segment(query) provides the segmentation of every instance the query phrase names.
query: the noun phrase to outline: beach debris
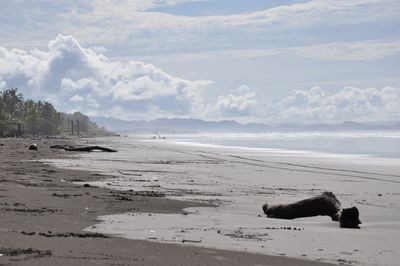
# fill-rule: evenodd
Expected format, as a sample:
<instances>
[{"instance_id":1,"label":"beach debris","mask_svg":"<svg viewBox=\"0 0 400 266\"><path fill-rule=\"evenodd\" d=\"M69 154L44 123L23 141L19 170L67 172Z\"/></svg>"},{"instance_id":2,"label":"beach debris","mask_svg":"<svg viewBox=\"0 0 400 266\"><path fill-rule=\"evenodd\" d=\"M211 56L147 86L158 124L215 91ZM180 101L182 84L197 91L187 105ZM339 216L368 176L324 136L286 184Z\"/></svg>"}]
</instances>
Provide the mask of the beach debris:
<instances>
[{"instance_id":1,"label":"beach debris","mask_svg":"<svg viewBox=\"0 0 400 266\"><path fill-rule=\"evenodd\" d=\"M296 230L300 231L304 230L304 228L296 227L286 227L283 226L279 227L266 227L263 229L272 230Z\"/></svg>"},{"instance_id":2,"label":"beach debris","mask_svg":"<svg viewBox=\"0 0 400 266\"><path fill-rule=\"evenodd\" d=\"M227 236L235 239L252 240L259 241L268 240L272 240L265 237L267 237L270 235L267 233L255 233L245 232L239 229L236 230L232 231L234 232L225 233L222 235Z\"/></svg>"},{"instance_id":3,"label":"beach debris","mask_svg":"<svg viewBox=\"0 0 400 266\"><path fill-rule=\"evenodd\" d=\"M126 173L121 171L117 169L115 170L122 175L127 176L142 176L142 174L130 173Z\"/></svg>"},{"instance_id":4,"label":"beach debris","mask_svg":"<svg viewBox=\"0 0 400 266\"><path fill-rule=\"evenodd\" d=\"M50 231L46 233L40 232L39 231L38 235L46 237L60 237L71 238L69 237L78 238L108 238L108 236L103 234L97 233L83 233L67 232L57 233L53 233Z\"/></svg>"},{"instance_id":5,"label":"beach debris","mask_svg":"<svg viewBox=\"0 0 400 266\"><path fill-rule=\"evenodd\" d=\"M3 256L14 256L27 255L31 255L34 257L38 257L51 256L52 254L53 253L49 250L41 250L29 248L28 249L12 248L0 248L0 254Z\"/></svg>"},{"instance_id":6,"label":"beach debris","mask_svg":"<svg viewBox=\"0 0 400 266\"><path fill-rule=\"evenodd\" d=\"M85 233L66 232L62 232L54 233L52 231L44 232L36 232L32 231L32 232L21 231L20 233L23 235L29 236L36 235L47 237L63 237L68 238L72 237L77 238L109 238L108 236L103 234L97 233L89 233L91 232Z\"/></svg>"},{"instance_id":7,"label":"beach debris","mask_svg":"<svg viewBox=\"0 0 400 266\"><path fill-rule=\"evenodd\" d=\"M111 195L117 199L131 201L129 197L130 196L135 196L154 197L166 197L166 194L163 192L159 191L147 190L138 191L130 190L126 190L128 191L124 191L112 192L113 195Z\"/></svg>"},{"instance_id":8,"label":"beach debris","mask_svg":"<svg viewBox=\"0 0 400 266\"><path fill-rule=\"evenodd\" d=\"M52 149L61 149L65 150L67 148L74 148L73 146L67 145L62 145L56 144L58 145L53 145L49 147Z\"/></svg>"},{"instance_id":9,"label":"beach debris","mask_svg":"<svg viewBox=\"0 0 400 266\"><path fill-rule=\"evenodd\" d=\"M64 198L79 197L83 196L83 194L65 194L53 193L52 196L55 197Z\"/></svg>"},{"instance_id":10,"label":"beach debris","mask_svg":"<svg viewBox=\"0 0 400 266\"><path fill-rule=\"evenodd\" d=\"M55 197L65 198L69 198L72 196L69 194L60 194L54 193L51 195Z\"/></svg>"},{"instance_id":11,"label":"beach debris","mask_svg":"<svg viewBox=\"0 0 400 266\"><path fill-rule=\"evenodd\" d=\"M184 239L183 238L182 243L200 243L203 241L201 240L196 240Z\"/></svg>"},{"instance_id":12,"label":"beach debris","mask_svg":"<svg viewBox=\"0 0 400 266\"><path fill-rule=\"evenodd\" d=\"M361 222L359 219L359 212L357 207L345 208L341 211L341 203L332 192L325 191L320 195L289 204L270 205L265 204L261 207L268 218L288 219L292 219L306 217L321 216L330 216L333 221L340 221L340 228L355 228L360 229L359 225Z\"/></svg>"},{"instance_id":13,"label":"beach debris","mask_svg":"<svg viewBox=\"0 0 400 266\"><path fill-rule=\"evenodd\" d=\"M162 139L166 139L166 137L162 136L164 137L161 137L157 130L154 129L153 132L155 135L156 136L152 136L151 139L155 140L156 139L160 139L158 140Z\"/></svg>"},{"instance_id":14,"label":"beach debris","mask_svg":"<svg viewBox=\"0 0 400 266\"><path fill-rule=\"evenodd\" d=\"M37 144L34 143L29 146L29 150L38 150Z\"/></svg>"},{"instance_id":15,"label":"beach debris","mask_svg":"<svg viewBox=\"0 0 400 266\"><path fill-rule=\"evenodd\" d=\"M262 208L267 217L271 218L288 219L292 219L306 217L319 216L321 215L326 216L330 216L333 221L338 221L340 216L340 209L341 203L332 192L325 191L320 195L293 203L289 204L285 204L273 205L264 204Z\"/></svg>"},{"instance_id":16,"label":"beach debris","mask_svg":"<svg viewBox=\"0 0 400 266\"><path fill-rule=\"evenodd\" d=\"M359 218L359 211L357 207L352 207L350 208L346 208L342 210L340 218L340 227L343 228L353 228L357 229L361 228L358 225L362 223Z\"/></svg>"},{"instance_id":17,"label":"beach debris","mask_svg":"<svg viewBox=\"0 0 400 266\"><path fill-rule=\"evenodd\" d=\"M91 152L96 151L109 152L117 152L117 150L112 149L100 146L95 145L95 146L77 147L72 146L68 145L53 145L49 147L52 149L63 149L66 151L72 151Z\"/></svg>"},{"instance_id":18,"label":"beach debris","mask_svg":"<svg viewBox=\"0 0 400 266\"><path fill-rule=\"evenodd\" d=\"M36 213L38 214L49 213L64 212L60 209L49 209L44 207L40 209L34 208L36 209L24 208L3 208L4 211L7 211L21 213Z\"/></svg>"},{"instance_id":19,"label":"beach debris","mask_svg":"<svg viewBox=\"0 0 400 266\"><path fill-rule=\"evenodd\" d=\"M112 152L117 152L117 150L114 150L112 149L99 146L86 146L88 147L74 148L67 148L64 150L69 151L81 151L90 152L95 151Z\"/></svg>"},{"instance_id":20,"label":"beach debris","mask_svg":"<svg viewBox=\"0 0 400 266\"><path fill-rule=\"evenodd\" d=\"M34 235L37 233L35 232L29 232L21 231L22 236L23 235L26 235L31 236L29 235Z\"/></svg>"}]
</instances>

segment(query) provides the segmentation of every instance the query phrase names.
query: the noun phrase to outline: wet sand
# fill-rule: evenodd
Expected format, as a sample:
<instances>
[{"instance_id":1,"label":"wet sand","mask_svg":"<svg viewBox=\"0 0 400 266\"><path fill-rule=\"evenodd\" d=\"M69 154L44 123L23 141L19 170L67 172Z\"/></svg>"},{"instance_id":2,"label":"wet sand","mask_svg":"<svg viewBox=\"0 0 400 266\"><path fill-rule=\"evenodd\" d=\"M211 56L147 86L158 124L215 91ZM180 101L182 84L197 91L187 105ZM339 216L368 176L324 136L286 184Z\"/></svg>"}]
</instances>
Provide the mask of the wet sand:
<instances>
[{"instance_id":1,"label":"wet sand","mask_svg":"<svg viewBox=\"0 0 400 266\"><path fill-rule=\"evenodd\" d=\"M110 177L94 172L56 168L37 160L63 158L69 153L64 151L48 149L51 144L71 144L70 140L60 140L46 139L36 140L0 139L0 265L164 265L328 265L322 263L288 258L281 256L271 256L206 248L125 239L120 237L83 231L83 229L98 223L97 217L105 215L131 212L168 214L179 213L185 208L208 205L197 202L181 201L168 199L159 194L120 192L109 189L82 185L86 182L105 179ZM34 142L38 145L39 151L28 151L28 145ZM72 182L83 182L78 185Z\"/></svg>"}]
</instances>

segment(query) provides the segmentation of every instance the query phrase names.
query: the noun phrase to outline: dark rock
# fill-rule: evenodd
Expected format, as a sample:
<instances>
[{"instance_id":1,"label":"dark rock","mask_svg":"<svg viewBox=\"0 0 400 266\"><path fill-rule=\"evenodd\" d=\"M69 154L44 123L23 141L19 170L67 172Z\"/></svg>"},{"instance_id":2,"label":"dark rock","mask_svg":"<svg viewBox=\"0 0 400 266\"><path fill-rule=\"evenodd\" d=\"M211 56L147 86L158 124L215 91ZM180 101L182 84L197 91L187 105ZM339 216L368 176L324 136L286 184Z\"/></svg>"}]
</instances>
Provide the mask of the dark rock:
<instances>
[{"instance_id":1,"label":"dark rock","mask_svg":"<svg viewBox=\"0 0 400 266\"><path fill-rule=\"evenodd\" d=\"M29 146L29 150L38 150L37 144L32 144Z\"/></svg>"},{"instance_id":2,"label":"dark rock","mask_svg":"<svg viewBox=\"0 0 400 266\"><path fill-rule=\"evenodd\" d=\"M347 208L343 209L340 218L340 227L343 228L353 228L357 229L361 228L358 225L362 223L359 218L359 211L357 207L350 207L352 208Z\"/></svg>"}]
</instances>

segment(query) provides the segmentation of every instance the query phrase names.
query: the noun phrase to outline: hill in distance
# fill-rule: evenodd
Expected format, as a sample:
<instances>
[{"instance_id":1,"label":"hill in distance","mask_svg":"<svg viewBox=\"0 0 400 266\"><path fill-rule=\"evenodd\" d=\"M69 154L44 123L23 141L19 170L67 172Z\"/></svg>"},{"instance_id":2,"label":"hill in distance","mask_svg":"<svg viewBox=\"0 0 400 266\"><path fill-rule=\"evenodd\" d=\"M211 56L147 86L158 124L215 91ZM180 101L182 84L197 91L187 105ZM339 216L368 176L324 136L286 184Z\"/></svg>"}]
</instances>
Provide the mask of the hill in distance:
<instances>
[{"instance_id":1,"label":"hill in distance","mask_svg":"<svg viewBox=\"0 0 400 266\"><path fill-rule=\"evenodd\" d=\"M267 124L257 123L250 123L244 124L231 120L213 121L209 121L198 119L170 119L164 118L147 121L143 120L137 120L127 121L110 117L90 117L90 119L99 125L109 130L123 133L142 134L153 133L155 130L161 133L173 134L174 133L248 133L252 133L274 131L348 131L371 130L400 130L400 124L393 123L385 125L368 125L355 122L346 122L339 124L325 124L303 125L285 124L272 126Z\"/></svg>"}]
</instances>

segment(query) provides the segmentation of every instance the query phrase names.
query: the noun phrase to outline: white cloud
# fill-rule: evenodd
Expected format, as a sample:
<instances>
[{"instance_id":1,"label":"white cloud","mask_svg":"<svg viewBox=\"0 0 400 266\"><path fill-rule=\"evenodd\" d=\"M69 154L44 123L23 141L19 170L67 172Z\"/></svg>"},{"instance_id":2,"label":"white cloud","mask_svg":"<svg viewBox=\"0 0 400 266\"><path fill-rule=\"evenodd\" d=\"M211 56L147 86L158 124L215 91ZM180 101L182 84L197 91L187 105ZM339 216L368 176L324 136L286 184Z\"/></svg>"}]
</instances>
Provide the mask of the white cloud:
<instances>
[{"instance_id":1,"label":"white cloud","mask_svg":"<svg viewBox=\"0 0 400 266\"><path fill-rule=\"evenodd\" d=\"M89 47L89 49L97 53L103 53L107 52L107 48L103 47L105 46L94 45L94 46Z\"/></svg>"},{"instance_id":2,"label":"white cloud","mask_svg":"<svg viewBox=\"0 0 400 266\"><path fill-rule=\"evenodd\" d=\"M173 54L161 56L140 57L149 60L155 60L158 62L179 62L203 60L221 60L244 59L249 59L276 56L282 56L310 58L329 60L350 61L369 61L382 59L386 57L400 54L400 40L368 40L364 41L336 43L330 43L314 45L289 47L283 48L259 49L228 50L220 51L213 51L194 53Z\"/></svg>"},{"instance_id":3,"label":"white cloud","mask_svg":"<svg viewBox=\"0 0 400 266\"><path fill-rule=\"evenodd\" d=\"M307 45L311 43L323 43L341 40L356 40L380 38L389 36L391 34L380 34L381 27L393 35L393 31L390 27L399 21L400 3L396 0L314 0L279 6L263 10L225 15L201 16L188 16L176 15L160 11L156 12L154 8L162 6L173 6L183 2L192 2L197 0L107 0L85 1L81 0L71 1L16 1L6 0L0 2L0 7L4 14L13 13L16 20L4 17L4 25L0 30L0 42L7 47L28 47L37 46L38 40L49 39L60 32L71 34L96 52L104 52L104 46L115 56L169 54L183 52L211 50L219 51L246 49L242 51L232 51L237 57L254 56L261 54L280 53L279 49L257 49L275 47ZM371 34L360 34L360 22L377 22L377 29L371 29ZM327 58L346 58L341 54L327 53L326 49L331 47L322 47L318 54ZM309 47L313 50L298 50L299 54L310 58L318 47ZM360 52L353 54L358 58L368 57ZM239 5L245 6L244 0ZM389 20L389 26L384 27ZM292 54L296 52L288 50Z\"/></svg>"},{"instance_id":4,"label":"white cloud","mask_svg":"<svg viewBox=\"0 0 400 266\"><path fill-rule=\"evenodd\" d=\"M83 48L76 39L70 36L59 35L55 40L50 41L46 49L27 51L16 49L8 50L0 47L0 83L2 87L18 87L26 98L44 99L50 101L61 111L79 111L89 114L114 116L127 119L153 119L159 117L192 117L212 119L237 119L241 121L282 122L301 122L305 123L322 122L340 122L348 120L364 122L387 121L400 121L400 87L368 88L347 87L339 92L331 94L327 91L317 87L306 90L296 90L290 95L269 105L265 105L267 100L258 98L255 92L244 84L225 95L218 95L213 98L205 98L203 91L213 82L205 80L190 81L170 75L153 65L133 60L128 62L114 61L90 49ZM390 51L397 49L395 45L388 45ZM372 58L379 58L383 54L378 54Z\"/></svg>"},{"instance_id":5,"label":"white cloud","mask_svg":"<svg viewBox=\"0 0 400 266\"><path fill-rule=\"evenodd\" d=\"M375 60L381 59L385 57L400 54L400 40L391 41L377 40L372 41L363 41L344 43L333 43L303 47L289 48L290 52L299 57L314 58L330 60L358 61Z\"/></svg>"},{"instance_id":6,"label":"white cloud","mask_svg":"<svg viewBox=\"0 0 400 266\"><path fill-rule=\"evenodd\" d=\"M145 114L150 111L158 110L165 115L181 115L193 114L202 109L203 99L200 94L203 89L212 83L204 80L194 81L188 81L168 74L152 65L136 61L130 61L126 63L110 60L103 55L82 47L77 40L70 36L59 35L56 39L50 41L46 50L34 50L30 52L14 49L10 51L0 47L0 80L3 85L9 87L18 87L23 91L26 97L43 98L45 94L48 99L50 99L61 109L65 111L77 110L105 115L116 106L121 106L126 112L125 117L132 116L136 113Z\"/></svg>"},{"instance_id":7,"label":"white cloud","mask_svg":"<svg viewBox=\"0 0 400 266\"><path fill-rule=\"evenodd\" d=\"M397 21L400 10L400 5L397 0L314 0L271 8L257 11L226 15L202 16L185 16L153 11L154 8L162 6L171 6L184 2L193 2L194 0L159 1L155 0L141 0L133 1L129 0L107 1L103 0L89 1L78 0L75 4L69 3L63 3L68 7L66 12L52 14L52 27L61 32L71 33L84 43L92 45L109 45L130 42L126 47L135 47L142 50L148 50L154 46L153 50L158 51L166 44L172 46L181 43L186 44L192 40L198 40L202 37L206 37L208 43L215 43L215 37L221 38L218 45L221 45L228 39L226 35L235 35L239 31L249 35L254 34L270 34L275 35L283 29L293 29L339 25L357 24L363 22L393 20ZM21 4L9 3L16 10L28 8L25 3ZM27 27L26 35L40 35L43 39L43 33L32 33L31 28ZM41 11L40 13L44 18L48 13ZM40 23L41 27L49 27L44 23ZM42 10L47 10L43 6ZM33 21L41 20L37 18Z\"/></svg>"},{"instance_id":8,"label":"white cloud","mask_svg":"<svg viewBox=\"0 0 400 266\"><path fill-rule=\"evenodd\" d=\"M193 0L169 1L142 0L136 1L125 0L104 2L103 0L97 0L90 4L91 8L86 12L84 19L90 21L114 18L127 21L135 22L134 27L140 28L144 27L148 28L155 27L176 27L181 29L187 27L195 27L202 28L205 26L215 27L220 26L228 27L235 26L267 25L273 23L281 23L292 26L312 22L318 19L325 18L335 19L332 22L339 23L356 23L362 21L369 21L377 19L388 18L388 16L395 16L399 6L397 0L355 0L351 1L343 0L313 0L302 3L298 3L287 5L283 5L265 10L229 15L201 16L195 17L181 16L177 16L166 13L152 12L145 12L153 8L161 6L171 6L183 2L194 2ZM384 14L376 12L380 10L386 10ZM353 17L348 15L353 13Z\"/></svg>"},{"instance_id":9,"label":"white cloud","mask_svg":"<svg viewBox=\"0 0 400 266\"><path fill-rule=\"evenodd\" d=\"M81 102L85 99L84 98L78 95L75 95L69 99L71 100L69 101L74 102Z\"/></svg>"},{"instance_id":10,"label":"white cloud","mask_svg":"<svg viewBox=\"0 0 400 266\"><path fill-rule=\"evenodd\" d=\"M216 103L214 107L222 116L247 116L251 115L252 109L257 105L256 96L255 92L251 91L249 87L245 85L241 85L241 86L237 88L231 93L225 96L219 96Z\"/></svg>"},{"instance_id":11,"label":"white cloud","mask_svg":"<svg viewBox=\"0 0 400 266\"><path fill-rule=\"evenodd\" d=\"M338 123L345 121L371 122L384 121L400 121L400 87L368 88L363 89L352 87L347 87L337 93L329 95L324 90L319 87L314 87L308 90L296 90L289 96L267 107L267 111L271 121L278 122L294 122L313 123L317 122Z\"/></svg>"},{"instance_id":12,"label":"white cloud","mask_svg":"<svg viewBox=\"0 0 400 266\"><path fill-rule=\"evenodd\" d=\"M108 13L123 15L127 17L134 11L145 11L160 7L172 6L177 5L181 3L188 2L193 2L208 1L206 0L137 0L133 1L129 0L109 1L101 0L93 0L89 3L94 9L93 13L98 12L98 16L107 16L112 15ZM107 10L110 12L103 12Z\"/></svg>"}]
</instances>

